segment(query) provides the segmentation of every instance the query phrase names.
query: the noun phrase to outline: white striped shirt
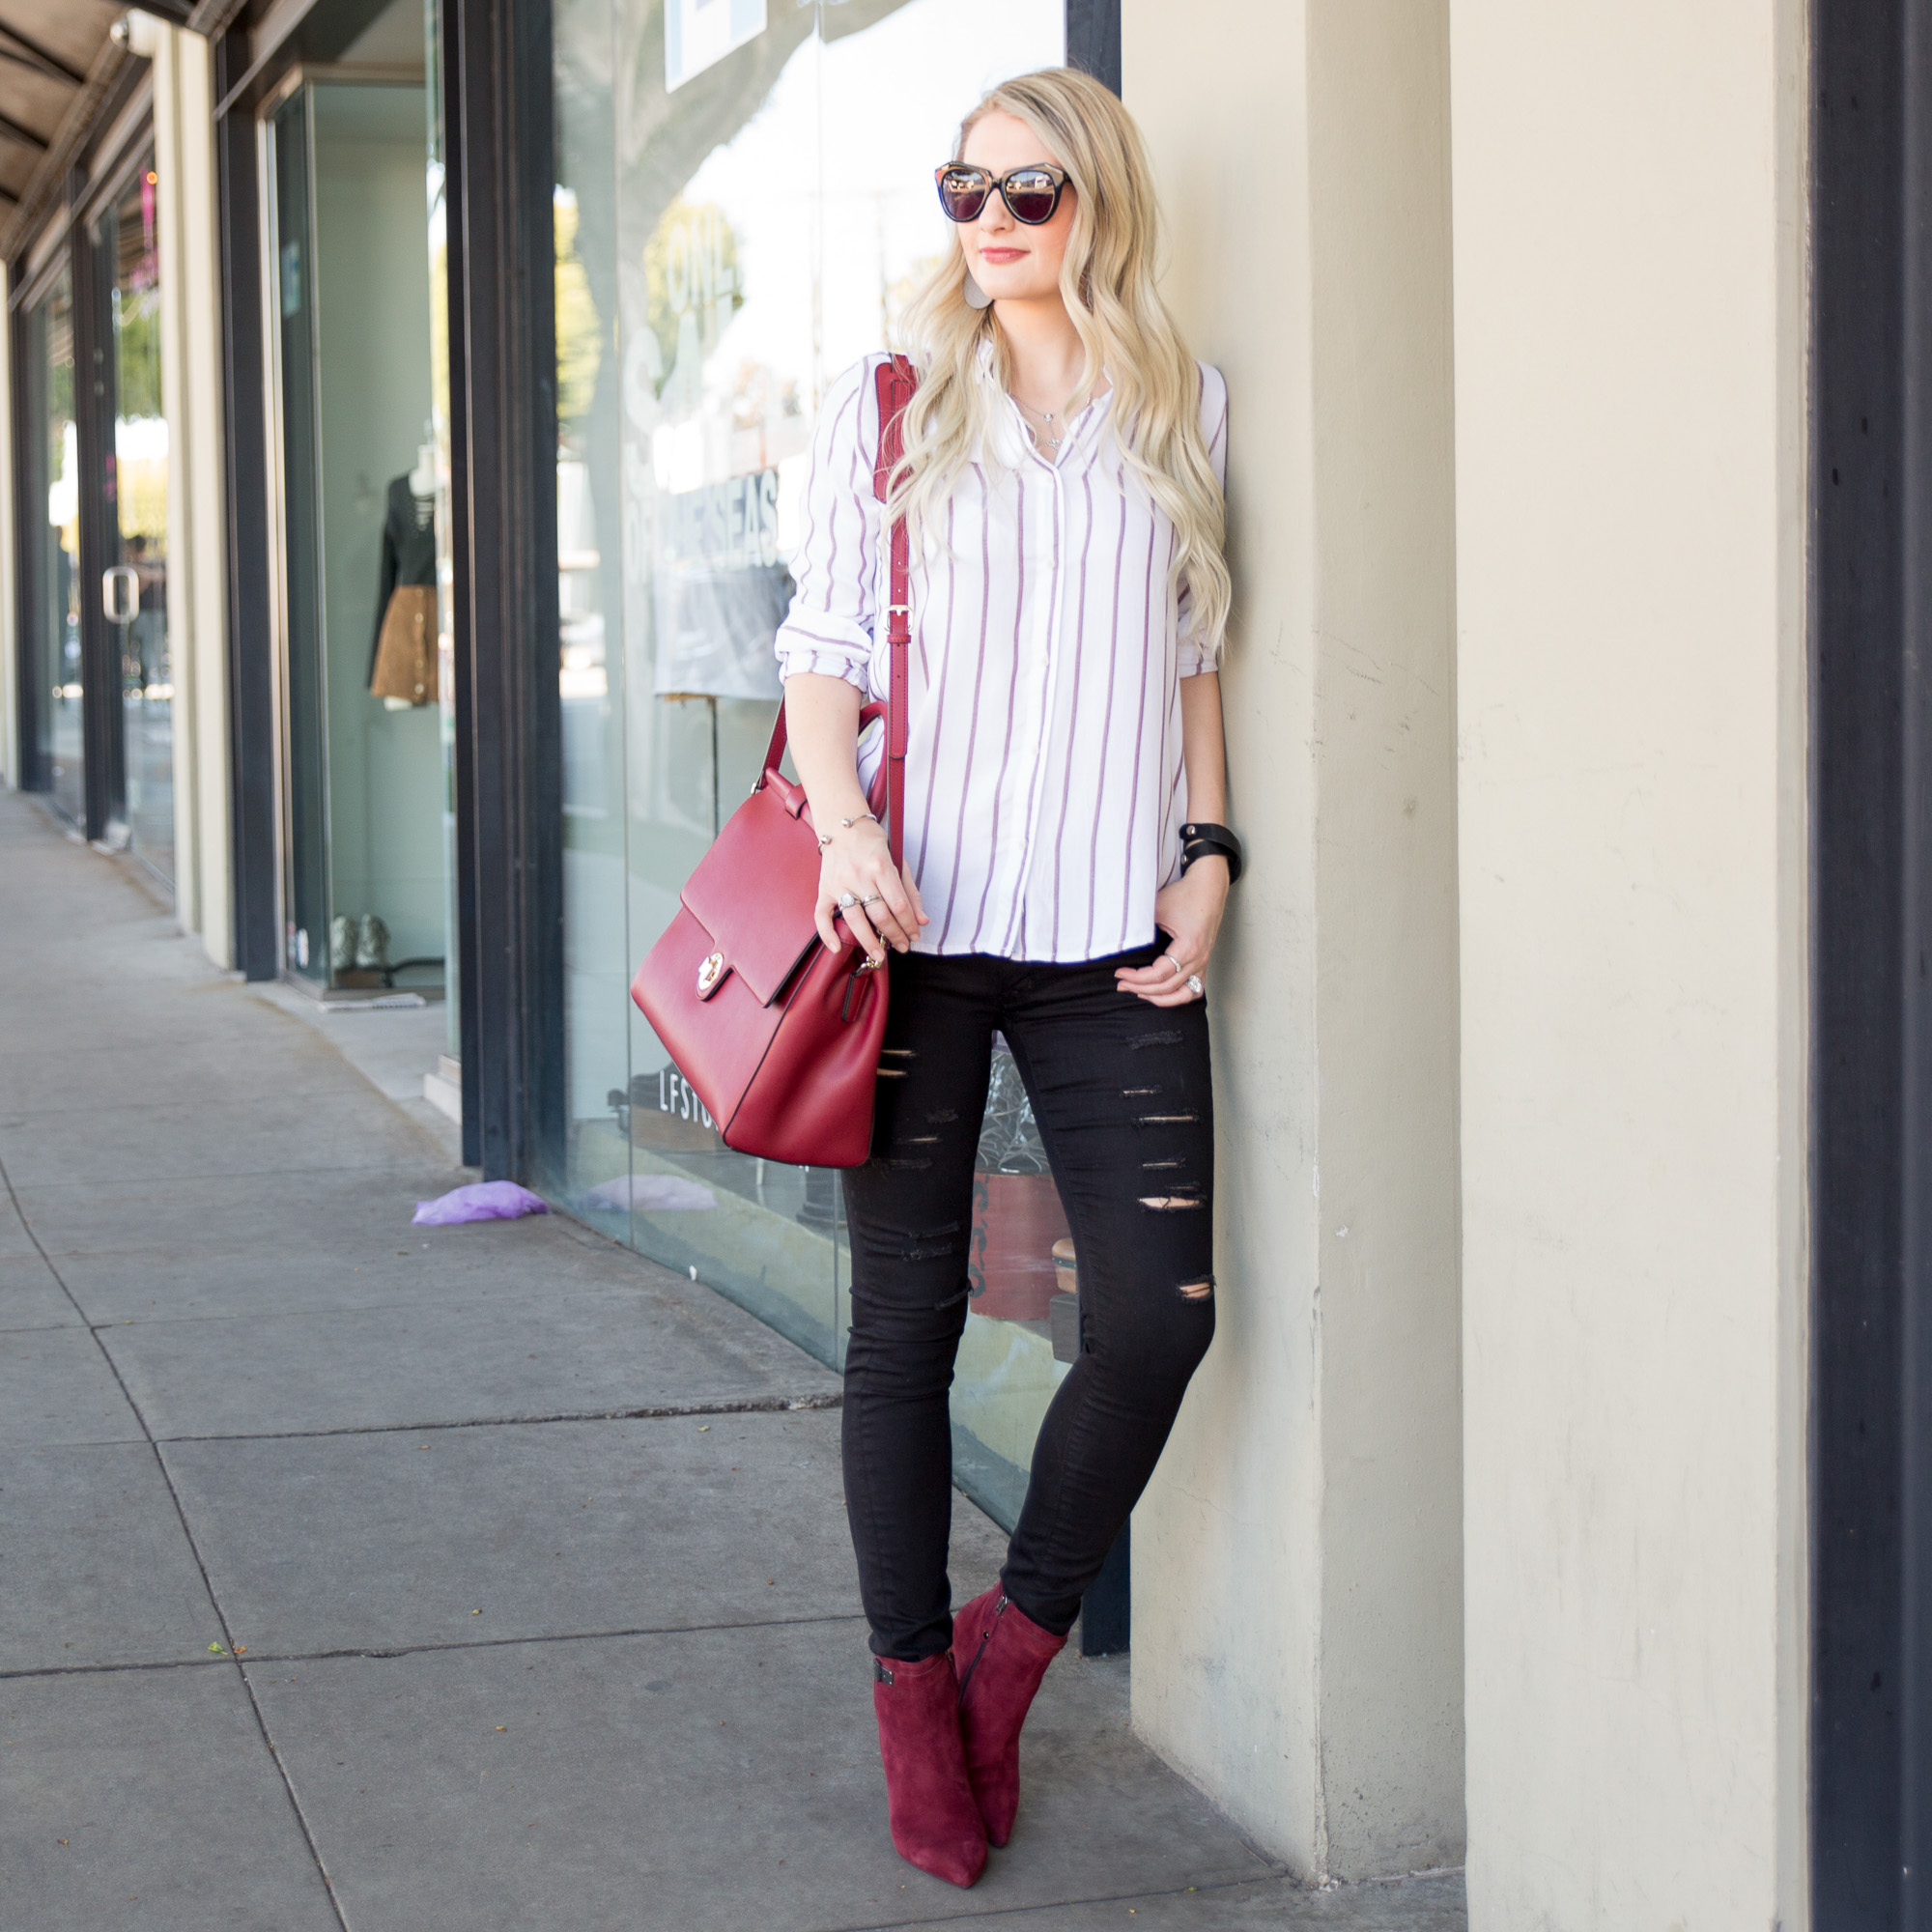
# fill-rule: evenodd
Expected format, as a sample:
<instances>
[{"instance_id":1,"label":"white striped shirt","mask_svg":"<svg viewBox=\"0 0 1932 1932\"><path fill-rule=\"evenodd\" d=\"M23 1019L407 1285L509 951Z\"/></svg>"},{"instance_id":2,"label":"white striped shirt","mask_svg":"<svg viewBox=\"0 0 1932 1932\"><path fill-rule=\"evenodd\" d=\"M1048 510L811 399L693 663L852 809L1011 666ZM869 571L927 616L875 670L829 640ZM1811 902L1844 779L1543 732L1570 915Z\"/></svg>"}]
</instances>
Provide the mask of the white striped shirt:
<instances>
[{"instance_id":1,"label":"white striped shirt","mask_svg":"<svg viewBox=\"0 0 1932 1932\"><path fill-rule=\"evenodd\" d=\"M921 952L1050 961L1093 960L1152 942L1155 892L1179 874L1186 808L1179 678L1218 668L1190 624L1189 598L1168 588L1175 529L1123 462L1107 428L1111 391L1067 423L1057 467L1033 445L1016 404L1003 395L991 459L973 463L943 508L944 544L912 560L904 855L931 922L916 942ZM838 379L826 399L814 439L802 541L790 565L798 589L775 644L783 674L838 675L873 699L885 697L891 658L882 620L890 582L872 479L879 417L872 355ZM1217 473L1225 478L1227 395L1218 371L1201 366L1201 418ZM876 770L881 733L862 747L861 780Z\"/></svg>"}]
</instances>

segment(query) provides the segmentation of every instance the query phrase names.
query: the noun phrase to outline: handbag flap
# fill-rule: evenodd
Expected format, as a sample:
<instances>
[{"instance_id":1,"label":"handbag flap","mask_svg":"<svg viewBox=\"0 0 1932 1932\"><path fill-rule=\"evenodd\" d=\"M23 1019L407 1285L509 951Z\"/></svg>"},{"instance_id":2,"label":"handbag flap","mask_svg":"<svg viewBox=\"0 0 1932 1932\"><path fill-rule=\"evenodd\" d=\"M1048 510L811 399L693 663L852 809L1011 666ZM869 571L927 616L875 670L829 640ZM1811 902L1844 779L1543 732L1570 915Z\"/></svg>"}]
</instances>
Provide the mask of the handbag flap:
<instances>
[{"instance_id":1,"label":"handbag flap","mask_svg":"<svg viewBox=\"0 0 1932 1932\"><path fill-rule=\"evenodd\" d=\"M819 874L818 845L809 818L793 815L775 787L765 782L734 813L681 890L681 901L712 938L726 970L737 973L763 1006L772 1003L818 939L813 918Z\"/></svg>"}]
</instances>

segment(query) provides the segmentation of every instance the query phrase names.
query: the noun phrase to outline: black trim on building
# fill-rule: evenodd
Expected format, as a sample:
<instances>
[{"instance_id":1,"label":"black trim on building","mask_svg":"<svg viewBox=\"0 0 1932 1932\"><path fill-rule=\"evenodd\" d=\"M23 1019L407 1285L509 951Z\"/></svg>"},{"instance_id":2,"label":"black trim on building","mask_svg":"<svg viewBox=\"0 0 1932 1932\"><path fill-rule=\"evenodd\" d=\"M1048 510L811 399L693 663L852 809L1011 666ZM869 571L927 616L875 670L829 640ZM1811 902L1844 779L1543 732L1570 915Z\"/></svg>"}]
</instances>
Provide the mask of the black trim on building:
<instances>
[{"instance_id":1,"label":"black trim on building","mask_svg":"<svg viewBox=\"0 0 1932 1932\"><path fill-rule=\"evenodd\" d=\"M270 473L263 332L263 275L257 128L250 114L231 112L215 122L218 242L221 262L227 601L234 962L250 981L278 978L282 962L275 744L278 732L271 580ZM249 60L246 33L237 27L224 34L213 49L215 94L222 99L238 82Z\"/></svg>"},{"instance_id":2,"label":"black trim on building","mask_svg":"<svg viewBox=\"0 0 1932 1932\"><path fill-rule=\"evenodd\" d=\"M36 728L40 705L41 533L44 500L34 449L38 424L43 421L45 374L31 351L30 310L23 304L14 307L7 318L12 406L8 453L12 468L14 515L16 762L20 790L44 791L51 788L50 759ZM10 289L17 287L18 263L10 273Z\"/></svg>"},{"instance_id":3,"label":"black trim on building","mask_svg":"<svg viewBox=\"0 0 1932 1932\"><path fill-rule=\"evenodd\" d=\"M483 1038L479 1023L475 893L476 858L473 813L468 809L474 760L469 750L475 731L473 678L465 640L470 599L470 541L468 528L469 437L467 401L469 358L463 303L467 273L464 239L465 180L457 158L462 151L462 102L455 79L460 71L462 39L456 14L461 0L440 0L438 15L440 71L436 79L440 151L444 165L445 299L448 380L453 663L452 667L454 843L457 955L445 968L458 996L461 1136L461 1159L467 1167L482 1166L480 1120Z\"/></svg>"},{"instance_id":4,"label":"black trim on building","mask_svg":"<svg viewBox=\"0 0 1932 1932\"><path fill-rule=\"evenodd\" d=\"M1065 0L1065 57L1067 66L1089 72L1105 83L1118 97L1122 90L1122 32L1120 0Z\"/></svg>"},{"instance_id":5,"label":"black trim on building","mask_svg":"<svg viewBox=\"0 0 1932 1932\"><path fill-rule=\"evenodd\" d=\"M239 23L228 30L216 47L228 56L215 76L216 120L248 124L293 68L304 64L327 64L335 61L382 15L391 0L304 0L299 7L243 9L242 21L251 11L259 16L252 27Z\"/></svg>"},{"instance_id":6,"label":"black trim on building","mask_svg":"<svg viewBox=\"0 0 1932 1932\"><path fill-rule=\"evenodd\" d=\"M554 166L551 17L549 0L445 0L443 79L449 285L459 927L461 947L465 1155L490 1178L533 1179L548 1150L560 1148L563 1123L562 797L556 539Z\"/></svg>"},{"instance_id":7,"label":"black trim on building","mask_svg":"<svg viewBox=\"0 0 1932 1932\"><path fill-rule=\"evenodd\" d=\"M476 849L474 816L469 806L472 784L475 714L472 669L465 641L470 602L470 541L468 526L469 443L467 327L463 303L468 270L464 235L464 172L457 159L462 152L462 100L455 79L460 71L462 40L457 13L462 0L440 0L438 90L444 180L446 345L448 376L453 663L452 669L454 835L457 959L449 967L459 997L461 1159L469 1167L482 1166L481 1108L483 1036L480 1026L475 905Z\"/></svg>"},{"instance_id":8,"label":"black trim on building","mask_svg":"<svg viewBox=\"0 0 1932 1932\"><path fill-rule=\"evenodd\" d=\"M1932 1925L1932 691L1922 639L1932 619L1932 0L1851 0L1812 11L1811 749L1812 1226L1810 1512L1812 1911L1817 1932L1879 1932Z\"/></svg>"},{"instance_id":9,"label":"black trim on building","mask_svg":"<svg viewBox=\"0 0 1932 1932\"><path fill-rule=\"evenodd\" d=\"M111 269L104 276L99 248L77 211L66 238L71 277L78 502L78 605L83 694L85 832L90 840L125 839L125 740L120 655L100 600L103 574L119 557L117 499L111 493L111 462L114 448L113 343L110 301ZM69 203L79 211L85 185L77 171L70 185Z\"/></svg>"}]
</instances>

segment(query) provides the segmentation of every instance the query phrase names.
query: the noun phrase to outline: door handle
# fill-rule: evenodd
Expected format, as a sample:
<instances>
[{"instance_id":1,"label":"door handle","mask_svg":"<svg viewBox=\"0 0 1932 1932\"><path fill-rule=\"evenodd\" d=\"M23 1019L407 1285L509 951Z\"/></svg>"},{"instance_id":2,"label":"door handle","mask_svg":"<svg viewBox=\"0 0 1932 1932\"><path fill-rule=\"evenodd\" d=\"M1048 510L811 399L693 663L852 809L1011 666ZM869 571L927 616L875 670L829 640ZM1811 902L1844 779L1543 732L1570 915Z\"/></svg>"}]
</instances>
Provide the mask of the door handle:
<instances>
[{"instance_id":1,"label":"door handle","mask_svg":"<svg viewBox=\"0 0 1932 1932\"><path fill-rule=\"evenodd\" d=\"M125 564L106 569L102 575L102 600L104 613L108 621L123 625L130 623L138 616L140 606L140 586L138 575L134 569Z\"/></svg>"}]
</instances>

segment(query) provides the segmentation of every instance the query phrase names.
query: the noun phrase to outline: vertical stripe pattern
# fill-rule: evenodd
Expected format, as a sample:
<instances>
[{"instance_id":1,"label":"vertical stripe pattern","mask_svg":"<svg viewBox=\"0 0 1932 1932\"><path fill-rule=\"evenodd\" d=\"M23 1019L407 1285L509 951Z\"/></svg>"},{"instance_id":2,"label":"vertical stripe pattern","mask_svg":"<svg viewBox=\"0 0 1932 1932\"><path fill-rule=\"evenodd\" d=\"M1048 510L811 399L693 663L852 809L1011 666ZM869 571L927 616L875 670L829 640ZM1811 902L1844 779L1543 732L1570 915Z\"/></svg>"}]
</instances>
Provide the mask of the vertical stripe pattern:
<instances>
[{"instance_id":1,"label":"vertical stripe pattern","mask_svg":"<svg viewBox=\"0 0 1932 1932\"><path fill-rule=\"evenodd\" d=\"M998 416L997 445L966 469L946 507L943 537L913 562L905 855L930 919L919 950L1065 961L1104 956L1152 940L1154 894L1179 870L1179 826L1187 815L1178 679L1217 668L1190 624L1189 598L1167 587L1176 532L1112 446L1106 396L1069 422L1057 467L1034 447L1009 399ZM841 376L826 399L814 439L798 553L790 559L797 593L775 643L783 675L838 675L873 699L887 694L886 570L871 476L878 428L873 356ZM1225 477L1228 396L1217 370L1201 369L1201 423L1218 473ZM861 778L868 781L880 750L867 746Z\"/></svg>"}]
</instances>

